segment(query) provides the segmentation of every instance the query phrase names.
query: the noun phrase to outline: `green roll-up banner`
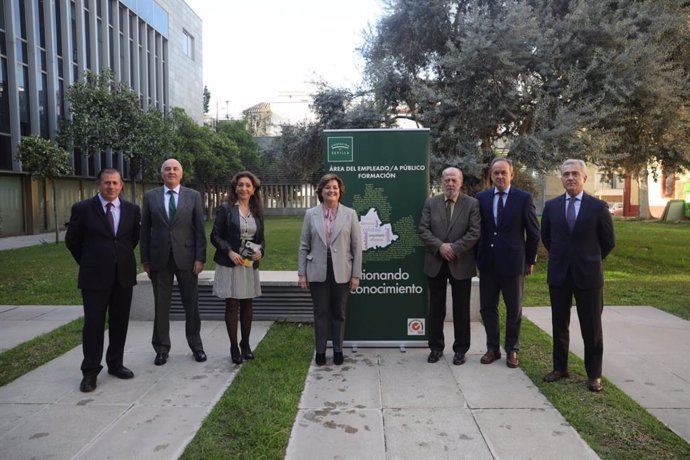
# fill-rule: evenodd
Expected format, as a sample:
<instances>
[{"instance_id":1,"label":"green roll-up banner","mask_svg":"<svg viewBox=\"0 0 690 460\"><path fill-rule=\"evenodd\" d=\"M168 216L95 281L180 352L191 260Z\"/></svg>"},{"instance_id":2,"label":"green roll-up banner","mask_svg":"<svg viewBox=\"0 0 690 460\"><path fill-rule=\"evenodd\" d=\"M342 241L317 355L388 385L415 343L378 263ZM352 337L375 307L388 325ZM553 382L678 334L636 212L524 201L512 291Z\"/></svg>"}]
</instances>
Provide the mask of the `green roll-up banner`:
<instances>
[{"instance_id":1,"label":"green roll-up banner","mask_svg":"<svg viewBox=\"0 0 690 460\"><path fill-rule=\"evenodd\" d=\"M427 285L423 270L424 248L416 232L423 206L429 192L429 131L425 129L406 130L394 129L373 129L369 130L325 130L325 172L337 174L344 180L346 191L342 203L356 210L360 219L363 241L363 275L358 289L350 294L348 303L345 338L345 346L396 346L426 346Z\"/></svg>"}]
</instances>

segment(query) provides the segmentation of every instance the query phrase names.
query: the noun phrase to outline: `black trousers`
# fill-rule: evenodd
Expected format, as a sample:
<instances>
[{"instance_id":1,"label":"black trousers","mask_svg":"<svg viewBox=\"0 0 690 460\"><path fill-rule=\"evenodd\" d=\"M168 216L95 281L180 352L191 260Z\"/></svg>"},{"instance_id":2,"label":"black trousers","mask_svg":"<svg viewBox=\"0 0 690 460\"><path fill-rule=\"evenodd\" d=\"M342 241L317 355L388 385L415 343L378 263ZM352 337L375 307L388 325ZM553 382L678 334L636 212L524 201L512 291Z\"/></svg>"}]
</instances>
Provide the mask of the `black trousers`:
<instances>
[{"instance_id":1,"label":"black trousers","mask_svg":"<svg viewBox=\"0 0 690 460\"><path fill-rule=\"evenodd\" d=\"M569 333L570 315L573 297L575 298L581 332L584 344L585 368L589 379L600 378L602 373L603 347L603 336L601 320L601 316L603 309L603 289L578 289L575 285L569 272L565 282L562 286L549 286L552 315L553 341L553 362L554 370L565 371L568 367Z\"/></svg>"},{"instance_id":2,"label":"black trousers","mask_svg":"<svg viewBox=\"0 0 690 460\"><path fill-rule=\"evenodd\" d=\"M341 353L343 344L345 327L347 301L349 294L349 283L336 283L333 272L332 262L329 256L327 264L327 278L325 282L309 282L314 309L315 347L317 353L325 353L329 331L332 335L333 350Z\"/></svg>"},{"instance_id":3,"label":"black trousers","mask_svg":"<svg viewBox=\"0 0 690 460\"><path fill-rule=\"evenodd\" d=\"M128 327L133 287L122 288L116 279L111 288L103 290L82 290L82 294L84 309L84 325L82 333L82 347L84 357L81 366L83 375L97 375L102 369L101 361L103 356L105 323L107 315L108 325L109 344L106 354L106 361L108 368L117 369L123 365L124 350Z\"/></svg>"},{"instance_id":4,"label":"black trousers","mask_svg":"<svg viewBox=\"0 0 690 460\"><path fill-rule=\"evenodd\" d=\"M506 308L506 327L504 347L506 352L519 351L519 339L522 315L522 301L524 282L524 276L503 276L492 270L482 270L480 274L480 311L487 338L487 349L498 352L500 344L500 324L498 307L500 294L502 294Z\"/></svg>"},{"instance_id":5,"label":"black trousers","mask_svg":"<svg viewBox=\"0 0 690 460\"><path fill-rule=\"evenodd\" d=\"M153 288L155 309L152 343L154 350L158 353L168 353L171 347L169 328L169 316L173 285L173 275L177 280L182 302L185 312L185 328L188 345L192 351L203 350L203 346L200 334L200 317L198 305L198 275L194 274L192 269L184 270L178 269L171 253L165 270L151 272L151 279Z\"/></svg>"},{"instance_id":6,"label":"black trousers","mask_svg":"<svg viewBox=\"0 0 690 460\"><path fill-rule=\"evenodd\" d=\"M453 352L465 354L470 348L470 307L471 279L457 280L450 273L448 265L445 261L437 277L427 277L429 292L429 310L428 343L431 350L443 351L445 347L443 328L446 314L446 295L447 283L450 281L452 297L454 335Z\"/></svg>"}]
</instances>

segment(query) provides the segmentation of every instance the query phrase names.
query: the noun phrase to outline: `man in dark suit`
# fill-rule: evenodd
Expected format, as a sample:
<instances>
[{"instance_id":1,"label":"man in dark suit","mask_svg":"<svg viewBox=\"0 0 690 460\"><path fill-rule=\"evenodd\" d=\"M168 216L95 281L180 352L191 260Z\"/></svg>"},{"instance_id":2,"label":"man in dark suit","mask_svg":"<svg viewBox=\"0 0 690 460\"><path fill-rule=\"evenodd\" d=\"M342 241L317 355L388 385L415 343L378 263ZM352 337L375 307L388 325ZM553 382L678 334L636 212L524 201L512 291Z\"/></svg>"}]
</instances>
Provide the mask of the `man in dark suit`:
<instances>
[{"instance_id":1,"label":"man in dark suit","mask_svg":"<svg viewBox=\"0 0 690 460\"><path fill-rule=\"evenodd\" d=\"M451 286L453 309L454 337L453 349L454 353L453 365L462 365L465 361L465 355L470 345L470 299L472 278L476 273L474 252L473 248L480 236L480 219L479 206L476 199L461 193L463 178L461 170L450 166L442 172L442 181L443 193L427 199L424 206L419 226L419 235L426 247L424 265L424 271L427 276L430 303L428 332L430 353L427 359L428 363L436 363L442 357L445 346L443 327L446 314L446 292L448 281Z\"/></svg>"},{"instance_id":2,"label":"man in dark suit","mask_svg":"<svg viewBox=\"0 0 690 460\"><path fill-rule=\"evenodd\" d=\"M504 347L506 352L506 365L514 369L520 365L518 356L524 276L531 274L536 261L539 238L539 226L533 201L531 194L511 186L511 182L514 175L512 161L505 158L495 158L490 165L490 175L494 186L477 194L481 215L481 237L477 247L477 266L480 272L480 310L487 337L487 351L481 359L481 364L490 364L501 357L500 348L499 313L498 309L499 295L502 293L506 308L506 327Z\"/></svg>"},{"instance_id":3,"label":"man in dark suit","mask_svg":"<svg viewBox=\"0 0 690 460\"><path fill-rule=\"evenodd\" d=\"M169 331L169 314L173 285L173 276L176 277L186 317L186 336L188 344L196 361L202 362L207 360L200 335L200 318L198 304L198 274L202 271L206 256L206 241L203 208L200 194L195 190L179 185L184 173L181 165L176 159L167 159L160 169L165 186L148 191L144 196L142 213L141 254L141 261L146 272L152 281L154 295L155 311L152 344L156 353L154 364L161 365L166 364L171 346Z\"/></svg>"},{"instance_id":4,"label":"man in dark suit","mask_svg":"<svg viewBox=\"0 0 690 460\"><path fill-rule=\"evenodd\" d=\"M123 185L120 173L114 169L104 169L97 176L98 195L73 205L65 239L66 245L79 266L78 285L82 292L84 309L83 346L84 358L81 365L83 376L80 386L82 393L96 390L98 375L102 368L101 361L103 353L105 320L108 311L109 344L106 354L108 373L122 379L134 378L134 373L123 365L123 357L131 304L133 287L136 283L136 265L134 250L139 241L140 221L140 210L138 206L119 198Z\"/></svg>"},{"instance_id":5,"label":"man in dark suit","mask_svg":"<svg viewBox=\"0 0 690 460\"><path fill-rule=\"evenodd\" d=\"M601 379L602 370L603 342L601 319L603 304L603 261L615 246L615 240L612 219L606 203L583 192L587 176L586 164L581 160L568 159L561 165L561 179L566 193L546 202L542 217L541 236L544 245L549 252L547 280L550 294L553 332L553 370L544 377L545 382L553 382L568 377L569 322L573 296L576 303L585 352L585 365L588 377L588 388L595 393L603 390Z\"/></svg>"}]
</instances>

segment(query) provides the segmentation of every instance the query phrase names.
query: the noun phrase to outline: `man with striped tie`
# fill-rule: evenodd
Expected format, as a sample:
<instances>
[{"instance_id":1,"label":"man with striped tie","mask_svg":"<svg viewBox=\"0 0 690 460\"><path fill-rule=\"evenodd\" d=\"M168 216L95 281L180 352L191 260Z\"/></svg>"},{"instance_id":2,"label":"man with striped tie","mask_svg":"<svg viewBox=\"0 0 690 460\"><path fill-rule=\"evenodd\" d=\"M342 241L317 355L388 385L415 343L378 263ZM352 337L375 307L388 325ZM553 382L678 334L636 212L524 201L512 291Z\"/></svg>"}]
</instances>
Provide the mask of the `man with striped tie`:
<instances>
[{"instance_id":1,"label":"man with striped tie","mask_svg":"<svg viewBox=\"0 0 690 460\"><path fill-rule=\"evenodd\" d=\"M585 366L588 378L588 389L593 392L603 391L602 376L603 339L601 320L603 305L603 261L615 246L615 240L612 220L607 203L584 192L584 185L587 179L587 169L583 160L569 159L561 167L561 180L566 193L546 202L542 216L541 236L544 245L549 252L547 280L550 294L553 332L553 370L544 377L545 382L554 382L569 376L568 367L569 332L570 314L574 296L583 339L585 355Z\"/></svg>"}]
</instances>

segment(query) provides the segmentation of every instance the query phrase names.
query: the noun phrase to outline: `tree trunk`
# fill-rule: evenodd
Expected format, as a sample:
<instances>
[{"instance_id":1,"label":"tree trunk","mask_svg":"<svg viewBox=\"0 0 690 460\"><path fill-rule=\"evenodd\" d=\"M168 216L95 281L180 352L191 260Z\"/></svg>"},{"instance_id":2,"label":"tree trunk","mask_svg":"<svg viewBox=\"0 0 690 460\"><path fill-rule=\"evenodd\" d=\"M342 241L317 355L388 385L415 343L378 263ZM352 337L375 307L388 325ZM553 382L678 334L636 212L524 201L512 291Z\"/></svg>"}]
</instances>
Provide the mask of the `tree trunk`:
<instances>
[{"instance_id":1,"label":"tree trunk","mask_svg":"<svg viewBox=\"0 0 690 460\"><path fill-rule=\"evenodd\" d=\"M52 193L53 209L55 228L55 245L59 244L59 232L58 215L57 206L56 187L54 179L50 179L52 187Z\"/></svg>"},{"instance_id":2,"label":"tree trunk","mask_svg":"<svg viewBox=\"0 0 690 460\"><path fill-rule=\"evenodd\" d=\"M651 214L649 204L648 174L646 167L639 173L638 179L639 187L639 217L646 220L651 218Z\"/></svg>"}]
</instances>

